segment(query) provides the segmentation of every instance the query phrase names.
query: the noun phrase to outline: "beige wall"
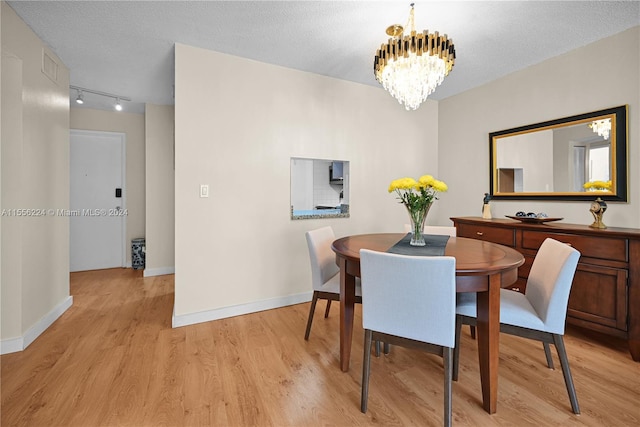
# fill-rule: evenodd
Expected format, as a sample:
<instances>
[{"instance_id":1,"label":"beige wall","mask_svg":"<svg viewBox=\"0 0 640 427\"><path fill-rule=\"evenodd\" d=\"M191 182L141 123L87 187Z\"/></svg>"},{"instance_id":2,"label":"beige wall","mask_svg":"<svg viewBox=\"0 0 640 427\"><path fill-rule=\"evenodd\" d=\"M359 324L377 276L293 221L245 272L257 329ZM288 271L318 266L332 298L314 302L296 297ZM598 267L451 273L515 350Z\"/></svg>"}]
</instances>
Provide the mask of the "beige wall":
<instances>
[{"instance_id":1,"label":"beige wall","mask_svg":"<svg viewBox=\"0 0 640 427\"><path fill-rule=\"evenodd\" d=\"M145 227L146 243L146 262L144 275L148 276L173 273L175 264L174 257L174 220L175 216L174 185L174 106L169 106L147 104L145 118L145 149L146 215Z\"/></svg>"},{"instance_id":2,"label":"beige wall","mask_svg":"<svg viewBox=\"0 0 640 427\"><path fill-rule=\"evenodd\" d=\"M125 200L128 213L126 224L127 265L131 267L131 256L130 243L133 238L144 237L145 227L145 115L141 114L99 110L84 108L71 108L70 119L70 129L76 129L97 131L120 132L126 134L126 177Z\"/></svg>"},{"instance_id":3,"label":"beige wall","mask_svg":"<svg viewBox=\"0 0 640 427\"><path fill-rule=\"evenodd\" d=\"M2 2L1 30L2 50L2 209L43 209L44 211L69 208L69 100L68 96L69 72L62 62L48 49L6 3ZM18 346L27 345L71 304L69 292L69 218L53 215L15 217L8 214L2 217L1 273L2 277L1 328L3 353L7 342L11 341ZM41 72L43 50L58 64L57 79L52 80ZM11 351L19 349L12 345Z\"/></svg>"},{"instance_id":4,"label":"beige wall","mask_svg":"<svg viewBox=\"0 0 640 427\"><path fill-rule=\"evenodd\" d=\"M304 235L305 231L327 225L332 226L337 236L376 231L402 231L408 215L387 190L391 179L428 173L437 174L437 103L429 101L416 111L409 113L382 89L284 68L178 44L176 48L176 102L175 237L176 243L175 316L182 316L218 310L225 315L239 314L233 307L267 301L278 303L288 296L308 297L311 288L309 261ZM345 219L290 220L290 157L308 157L349 160L351 168L351 218ZM210 198L199 198L199 184L209 184Z\"/></svg>"},{"instance_id":5,"label":"beige wall","mask_svg":"<svg viewBox=\"0 0 640 427\"><path fill-rule=\"evenodd\" d=\"M605 225L640 228L640 68L640 26L538 64L485 85L439 102L439 168L442 177L449 185L450 193L440 201L441 207L438 220L443 220L445 216L480 216L483 194L489 191L489 150L488 133L562 117L628 104L628 139L629 203L609 203L604 218ZM552 217L563 217L565 222L589 225L593 221L587 202L509 201L494 200L491 204L494 218L512 214L520 210L546 213Z\"/></svg>"}]
</instances>

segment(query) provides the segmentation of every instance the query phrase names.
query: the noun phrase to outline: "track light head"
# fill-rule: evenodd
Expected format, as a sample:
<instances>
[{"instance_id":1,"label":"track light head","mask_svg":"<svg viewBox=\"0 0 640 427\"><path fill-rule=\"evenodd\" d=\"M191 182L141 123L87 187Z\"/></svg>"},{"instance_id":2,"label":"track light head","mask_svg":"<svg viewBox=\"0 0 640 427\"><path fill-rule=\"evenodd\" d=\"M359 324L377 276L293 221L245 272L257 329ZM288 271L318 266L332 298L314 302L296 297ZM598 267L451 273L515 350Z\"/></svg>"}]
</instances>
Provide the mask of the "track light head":
<instances>
[{"instance_id":1,"label":"track light head","mask_svg":"<svg viewBox=\"0 0 640 427\"><path fill-rule=\"evenodd\" d=\"M83 94L81 90L77 90L78 94L76 98L76 103L78 104L82 104L84 103L84 99Z\"/></svg>"},{"instance_id":2,"label":"track light head","mask_svg":"<svg viewBox=\"0 0 640 427\"><path fill-rule=\"evenodd\" d=\"M116 99L115 110L118 111L122 111L122 106L120 100L120 98L118 98Z\"/></svg>"}]
</instances>

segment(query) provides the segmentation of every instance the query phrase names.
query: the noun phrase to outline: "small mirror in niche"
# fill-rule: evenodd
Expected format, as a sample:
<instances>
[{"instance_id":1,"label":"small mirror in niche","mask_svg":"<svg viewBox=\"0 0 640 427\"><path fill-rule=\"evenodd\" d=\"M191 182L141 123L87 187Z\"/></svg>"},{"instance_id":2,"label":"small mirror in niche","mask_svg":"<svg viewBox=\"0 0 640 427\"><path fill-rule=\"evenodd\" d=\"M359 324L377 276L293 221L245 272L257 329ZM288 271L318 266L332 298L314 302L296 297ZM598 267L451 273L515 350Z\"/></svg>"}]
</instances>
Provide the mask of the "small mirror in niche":
<instances>
[{"instance_id":1,"label":"small mirror in niche","mask_svg":"<svg viewBox=\"0 0 640 427\"><path fill-rule=\"evenodd\" d=\"M343 218L349 218L349 189L350 165L349 161L339 160L302 158L292 157L290 164L291 169L290 196L290 213L291 219Z\"/></svg>"}]
</instances>

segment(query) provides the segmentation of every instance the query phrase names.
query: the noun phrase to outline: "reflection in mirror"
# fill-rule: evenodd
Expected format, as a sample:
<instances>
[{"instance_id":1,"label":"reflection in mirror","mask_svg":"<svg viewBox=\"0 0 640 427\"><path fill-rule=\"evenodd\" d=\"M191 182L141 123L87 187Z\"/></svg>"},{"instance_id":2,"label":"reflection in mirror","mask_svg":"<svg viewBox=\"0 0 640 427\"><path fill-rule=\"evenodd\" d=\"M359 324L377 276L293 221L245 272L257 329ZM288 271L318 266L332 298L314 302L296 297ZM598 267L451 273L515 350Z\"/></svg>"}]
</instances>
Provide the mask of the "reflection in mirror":
<instances>
[{"instance_id":1,"label":"reflection in mirror","mask_svg":"<svg viewBox=\"0 0 640 427\"><path fill-rule=\"evenodd\" d=\"M350 165L348 161L338 160L298 158L291 158L291 181L290 185L291 193L291 202L290 211L291 219L308 219L349 217L349 197Z\"/></svg>"},{"instance_id":2,"label":"reflection in mirror","mask_svg":"<svg viewBox=\"0 0 640 427\"><path fill-rule=\"evenodd\" d=\"M627 184L626 155L626 106L614 108L498 132L490 133L491 161L491 194L495 198L536 199L592 200L595 192L606 200L626 201ZM600 184L610 187L604 189Z\"/></svg>"}]
</instances>

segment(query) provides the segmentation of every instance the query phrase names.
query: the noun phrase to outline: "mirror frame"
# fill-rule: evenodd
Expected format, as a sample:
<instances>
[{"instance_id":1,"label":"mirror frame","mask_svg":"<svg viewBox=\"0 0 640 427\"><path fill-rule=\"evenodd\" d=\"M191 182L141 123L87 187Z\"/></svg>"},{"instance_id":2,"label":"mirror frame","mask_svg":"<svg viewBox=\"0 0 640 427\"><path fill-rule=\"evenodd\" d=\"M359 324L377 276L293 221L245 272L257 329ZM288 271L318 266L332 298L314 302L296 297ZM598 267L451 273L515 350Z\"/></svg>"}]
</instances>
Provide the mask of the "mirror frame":
<instances>
[{"instance_id":1,"label":"mirror frame","mask_svg":"<svg viewBox=\"0 0 640 427\"><path fill-rule=\"evenodd\" d=\"M492 199L517 200L560 200L569 201L592 200L596 197L609 201L627 202L627 179L628 175L627 154L627 105L616 107L562 118L489 133L490 161L490 194ZM500 138L530 133L536 131L553 129L565 126L586 123L605 116L612 117L611 151L612 155L611 170L611 178L613 186L611 192L508 192L498 192L497 165L497 143Z\"/></svg>"}]
</instances>

